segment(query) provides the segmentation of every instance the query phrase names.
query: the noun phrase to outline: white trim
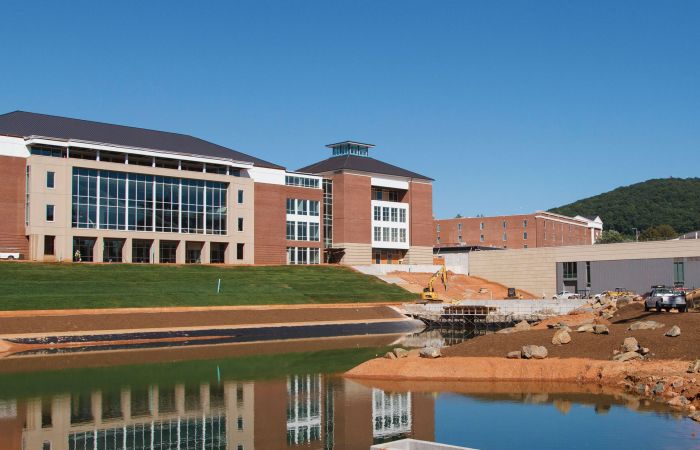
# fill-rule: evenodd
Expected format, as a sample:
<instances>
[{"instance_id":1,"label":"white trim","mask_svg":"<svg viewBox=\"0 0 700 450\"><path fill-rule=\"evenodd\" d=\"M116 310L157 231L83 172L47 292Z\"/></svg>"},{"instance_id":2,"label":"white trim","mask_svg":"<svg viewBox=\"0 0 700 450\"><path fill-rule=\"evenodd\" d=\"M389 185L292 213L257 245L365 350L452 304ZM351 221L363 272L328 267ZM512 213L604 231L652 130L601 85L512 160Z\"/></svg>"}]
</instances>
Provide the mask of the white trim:
<instances>
[{"instance_id":1,"label":"white trim","mask_svg":"<svg viewBox=\"0 0 700 450\"><path fill-rule=\"evenodd\" d=\"M25 139L25 146L38 145L58 146L66 148L70 147L91 148L89 149L111 151L121 153L134 154L146 156L159 157L169 159L199 162L224 165L239 168L249 169L253 167L253 163L237 161L229 159L182 154L173 152L135 147L123 146L70 139L66 140L59 140L36 136L32 136Z\"/></svg>"},{"instance_id":2,"label":"white trim","mask_svg":"<svg viewBox=\"0 0 700 450\"><path fill-rule=\"evenodd\" d=\"M25 144L24 139L15 137L7 136L0 136L0 156L18 157L25 158L29 157L30 155L29 151Z\"/></svg>"},{"instance_id":3,"label":"white trim","mask_svg":"<svg viewBox=\"0 0 700 450\"><path fill-rule=\"evenodd\" d=\"M276 169L260 167L251 167L248 171L250 177L254 182L258 183L262 183L278 185L285 185L285 178L286 174L285 170L281 169Z\"/></svg>"},{"instance_id":4,"label":"white trim","mask_svg":"<svg viewBox=\"0 0 700 450\"><path fill-rule=\"evenodd\" d=\"M409 182L404 179L400 179L395 177L376 177L372 176L371 179L371 186L384 187L396 189L409 190Z\"/></svg>"}]
</instances>

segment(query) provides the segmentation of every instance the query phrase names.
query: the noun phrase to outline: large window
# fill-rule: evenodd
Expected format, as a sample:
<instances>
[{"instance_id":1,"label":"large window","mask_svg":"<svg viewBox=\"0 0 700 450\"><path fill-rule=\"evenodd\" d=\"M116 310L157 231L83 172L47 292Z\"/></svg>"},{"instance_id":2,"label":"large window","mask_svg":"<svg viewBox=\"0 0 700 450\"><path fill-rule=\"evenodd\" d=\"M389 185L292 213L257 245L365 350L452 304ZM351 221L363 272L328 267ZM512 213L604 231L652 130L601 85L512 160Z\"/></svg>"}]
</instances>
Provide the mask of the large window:
<instances>
[{"instance_id":1,"label":"large window","mask_svg":"<svg viewBox=\"0 0 700 450\"><path fill-rule=\"evenodd\" d=\"M44 255L48 255L50 256L55 254L55 236L46 235L45 237L44 235Z\"/></svg>"},{"instance_id":2,"label":"large window","mask_svg":"<svg viewBox=\"0 0 700 450\"><path fill-rule=\"evenodd\" d=\"M76 262L93 262L93 254L96 238L74 237L73 240L73 260Z\"/></svg>"},{"instance_id":3,"label":"large window","mask_svg":"<svg viewBox=\"0 0 700 450\"><path fill-rule=\"evenodd\" d=\"M72 228L97 228L97 170L87 169L73 168L72 193Z\"/></svg>"},{"instance_id":4,"label":"large window","mask_svg":"<svg viewBox=\"0 0 700 450\"><path fill-rule=\"evenodd\" d=\"M160 241L160 247L159 258L161 263L176 263L177 250L179 242L177 241Z\"/></svg>"},{"instance_id":5,"label":"large window","mask_svg":"<svg viewBox=\"0 0 700 450\"><path fill-rule=\"evenodd\" d=\"M214 264L219 263L225 263L225 254L227 247L228 243L222 243L212 242L210 245L210 262Z\"/></svg>"},{"instance_id":6,"label":"large window","mask_svg":"<svg viewBox=\"0 0 700 450\"><path fill-rule=\"evenodd\" d=\"M309 223L309 240L312 241L318 241L320 240L319 231L319 223L315 223L311 222L313 223Z\"/></svg>"},{"instance_id":7,"label":"large window","mask_svg":"<svg viewBox=\"0 0 700 450\"><path fill-rule=\"evenodd\" d=\"M123 248L125 240L123 239L109 239L105 238L103 245L103 261L107 263L122 263L122 258Z\"/></svg>"},{"instance_id":8,"label":"large window","mask_svg":"<svg viewBox=\"0 0 700 450\"><path fill-rule=\"evenodd\" d=\"M576 279L577 277L577 263L575 262L564 262L563 265L563 278L566 279Z\"/></svg>"},{"instance_id":9,"label":"large window","mask_svg":"<svg viewBox=\"0 0 700 450\"><path fill-rule=\"evenodd\" d=\"M295 186L311 188L319 188L319 179L300 176L293 176L287 175L285 178L285 184L291 186Z\"/></svg>"},{"instance_id":10,"label":"large window","mask_svg":"<svg viewBox=\"0 0 700 450\"><path fill-rule=\"evenodd\" d=\"M126 223L125 219L126 209L126 174L122 172L100 171L99 176L99 229L115 229L122 230L126 229Z\"/></svg>"},{"instance_id":11,"label":"large window","mask_svg":"<svg viewBox=\"0 0 700 450\"><path fill-rule=\"evenodd\" d=\"M73 228L91 228L139 231L149 231L218 234L227 234L227 184L223 183L109 171L100 171L89 169L73 168L72 224Z\"/></svg>"},{"instance_id":12,"label":"large window","mask_svg":"<svg viewBox=\"0 0 700 450\"><path fill-rule=\"evenodd\" d=\"M286 224L286 239L289 240L295 240L295 239L296 233L295 235L296 222L292 221L287 221Z\"/></svg>"},{"instance_id":13,"label":"large window","mask_svg":"<svg viewBox=\"0 0 700 450\"><path fill-rule=\"evenodd\" d=\"M151 249L153 241L151 240L146 240L134 239L132 242L132 263L151 263Z\"/></svg>"},{"instance_id":14,"label":"large window","mask_svg":"<svg viewBox=\"0 0 700 450\"><path fill-rule=\"evenodd\" d=\"M320 264L320 248L293 247L287 247L287 264Z\"/></svg>"}]
</instances>

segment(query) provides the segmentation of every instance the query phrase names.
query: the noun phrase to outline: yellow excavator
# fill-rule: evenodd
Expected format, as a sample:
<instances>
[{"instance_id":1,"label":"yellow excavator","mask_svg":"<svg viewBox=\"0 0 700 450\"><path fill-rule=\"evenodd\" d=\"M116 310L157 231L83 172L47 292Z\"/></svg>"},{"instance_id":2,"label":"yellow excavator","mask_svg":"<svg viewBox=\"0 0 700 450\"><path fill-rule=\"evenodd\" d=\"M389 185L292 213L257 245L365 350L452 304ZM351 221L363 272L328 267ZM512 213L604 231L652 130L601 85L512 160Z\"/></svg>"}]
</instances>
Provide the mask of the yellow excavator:
<instances>
[{"instance_id":1,"label":"yellow excavator","mask_svg":"<svg viewBox=\"0 0 700 450\"><path fill-rule=\"evenodd\" d=\"M440 269L433 274L430 279L427 287L425 287L421 293L421 302L441 302L442 300L438 298L437 294L434 289L434 284L439 280L441 281L447 291L447 270L444 264Z\"/></svg>"}]
</instances>

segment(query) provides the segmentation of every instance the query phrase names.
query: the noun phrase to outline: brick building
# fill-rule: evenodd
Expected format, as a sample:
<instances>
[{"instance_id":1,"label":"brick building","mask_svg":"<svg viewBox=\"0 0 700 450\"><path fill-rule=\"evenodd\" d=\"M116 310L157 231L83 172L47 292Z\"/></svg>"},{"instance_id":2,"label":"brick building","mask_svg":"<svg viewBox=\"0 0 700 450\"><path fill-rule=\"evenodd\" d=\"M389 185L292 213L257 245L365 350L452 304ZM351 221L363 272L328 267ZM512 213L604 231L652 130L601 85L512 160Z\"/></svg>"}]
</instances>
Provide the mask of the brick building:
<instances>
[{"instance_id":1,"label":"brick building","mask_svg":"<svg viewBox=\"0 0 700 450\"><path fill-rule=\"evenodd\" d=\"M439 219L435 220L433 229L435 248L473 247L496 248L525 248L546 247L593 244L601 236L603 224L600 218L588 219L580 216L570 217L541 211L532 214L486 217Z\"/></svg>"},{"instance_id":2,"label":"brick building","mask_svg":"<svg viewBox=\"0 0 700 450\"><path fill-rule=\"evenodd\" d=\"M327 261L351 264L365 264L369 260L375 263L392 263L423 264L432 262L432 182L430 178L380 161L369 156L369 151L374 145L348 141L327 145L332 151L332 157L298 170L323 177L324 201L324 227Z\"/></svg>"},{"instance_id":3,"label":"brick building","mask_svg":"<svg viewBox=\"0 0 700 450\"><path fill-rule=\"evenodd\" d=\"M0 115L0 251L36 261L124 262L145 263L316 264L324 261L364 265L377 261L429 262L432 249L432 180L369 157L369 145L347 142L331 145L335 156L296 173L256 157L187 135L18 111ZM378 206L380 219L373 217Z\"/></svg>"}]
</instances>

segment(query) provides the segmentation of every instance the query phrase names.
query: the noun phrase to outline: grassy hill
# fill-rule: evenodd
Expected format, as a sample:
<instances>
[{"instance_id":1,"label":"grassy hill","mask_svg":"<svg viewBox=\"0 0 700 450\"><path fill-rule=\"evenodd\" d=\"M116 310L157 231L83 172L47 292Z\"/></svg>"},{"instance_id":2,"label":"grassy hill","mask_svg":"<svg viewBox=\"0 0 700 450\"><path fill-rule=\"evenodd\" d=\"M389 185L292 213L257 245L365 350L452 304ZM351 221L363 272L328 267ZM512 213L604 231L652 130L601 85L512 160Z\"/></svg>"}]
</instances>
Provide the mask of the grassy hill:
<instances>
[{"instance_id":1,"label":"grassy hill","mask_svg":"<svg viewBox=\"0 0 700 450\"><path fill-rule=\"evenodd\" d=\"M2 262L0 266L0 310L174 306L206 306L361 302L404 301L414 300L417 296L394 285L385 283L374 277L358 273L348 268L336 266L265 266L225 267L193 265L183 266L148 265L125 265L54 264ZM222 285L221 294L216 292L219 277Z\"/></svg>"},{"instance_id":2,"label":"grassy hill","mask_svg":"<svg viewBox=\"0 0 700 450\"><path fill-rule=\"evenodd\" d=\"M600 216L604 223L605 229L613 229L628 235L634 234L632 228L636 228L641 231L650 227L665 224L671 225L678 233L700 230L700 178L671 178L667 179L654 179L620 188L566 205L551 209L551 212L572 216L581 215L589 217Z\"/></svg>"}]
</instances>

